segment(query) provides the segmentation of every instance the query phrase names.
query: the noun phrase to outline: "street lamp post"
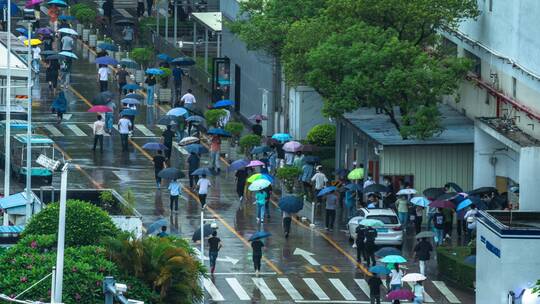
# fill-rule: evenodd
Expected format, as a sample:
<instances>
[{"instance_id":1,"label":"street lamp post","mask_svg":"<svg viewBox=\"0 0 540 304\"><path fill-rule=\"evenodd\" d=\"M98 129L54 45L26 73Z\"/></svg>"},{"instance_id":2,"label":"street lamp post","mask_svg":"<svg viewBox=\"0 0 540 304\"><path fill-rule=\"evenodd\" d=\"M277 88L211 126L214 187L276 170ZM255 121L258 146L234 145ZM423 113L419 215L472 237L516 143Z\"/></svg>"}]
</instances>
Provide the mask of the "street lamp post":
<instances>
[{"instance_id":1,"label":"street lamp post","mask_svg":"<svg viewBox=\"0 0 540 304\"><path fill-rule=\"evenodd\" d=\"M28 70L27 98L28 102L27 117L27 133L26 156L26 194L27 198L26 209L26 222L29 221L32 214L32 204L33 200L31 188L31 173L32 169L31 148L31 138L32 132L31 128L32 114L32 99L31 95L32 85L32 73L31 62L32 58L31 53L31 31L33 20L26 20L27 24L28 38L27 60ZM11 128L9 125L7 129Z\"/></svg>"},{"instance_id":2,"label":"street lamp post","mask_svg":"<svg viewBox=\"0 0 540 304\"><path fill-rule=\"evenodd\" d=\"M11 118L11 49L11 0L7 0L7 29L6 33L7 41L7 62L6 85L6 101L5 105L6 111L6 123L5 142L5 146L4 189L4 195L5 197L9 196L10 192L10 180L11 166L10 162ZM3 225L9 225L9 218L6 213L3 218Z\"/></svg>"}]
</instances>

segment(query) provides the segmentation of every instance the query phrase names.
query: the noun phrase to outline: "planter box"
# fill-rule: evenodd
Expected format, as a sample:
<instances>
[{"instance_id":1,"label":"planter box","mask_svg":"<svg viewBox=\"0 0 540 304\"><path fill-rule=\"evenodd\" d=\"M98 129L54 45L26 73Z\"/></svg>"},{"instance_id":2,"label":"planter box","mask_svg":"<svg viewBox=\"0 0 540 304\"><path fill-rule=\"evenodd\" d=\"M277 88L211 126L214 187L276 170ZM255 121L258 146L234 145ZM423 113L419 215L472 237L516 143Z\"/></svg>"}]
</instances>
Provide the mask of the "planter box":
<instances>
[{"instance_id":1,"label":"planter box","mask_svg":"<svg viewBox=\"0 0 540 304\"><path fill-rule=\"evenodd\" d=\"M90 47L96 47L97 45L97 35L95 34L90 34L89 36L88 43Z\"/></svg>"},{"instance_id":2,"label":"planter box","mask_svg":"<svg viewBox=\"0 0 540 304\"><path fill-rule=\"evenodd\" d=\"M89 41L90 29L83 29L82 32L82 39L84 42L88 42Z\"/></svg>"}]
</instances>

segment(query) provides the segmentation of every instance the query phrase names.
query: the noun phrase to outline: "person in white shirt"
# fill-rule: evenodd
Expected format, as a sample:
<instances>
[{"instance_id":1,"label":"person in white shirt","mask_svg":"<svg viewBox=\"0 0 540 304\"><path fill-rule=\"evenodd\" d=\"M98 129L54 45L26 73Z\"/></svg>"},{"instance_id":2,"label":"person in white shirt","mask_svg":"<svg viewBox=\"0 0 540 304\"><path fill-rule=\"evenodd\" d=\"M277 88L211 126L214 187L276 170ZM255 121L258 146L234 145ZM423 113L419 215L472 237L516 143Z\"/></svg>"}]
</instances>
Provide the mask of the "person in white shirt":
<instances>
[{"instance_id":1,"label":"person in white shirt","mask_svg":"<svg viewBox=\"0 0 540 304\"><path fill-rule=\"evenodd\" d=\"M316 172L311 179L312 182L314 182L314 186L315 196L320 204L321 201L322 203L322 198L318 196L319 191L323 189L328 181L327 177L326 176L322 171L322 165L321 167L320 165L316 167Z\"/></svg>"},{"instance_id":2,"label":"person in white shirt","mask_svg":"<svg viewBox=\"0 0 540 304\"><path fill-rule=\"evenodd\" d=\"M125 116L124 116L119 120L118 125L118 130L120 134L121 138L122 147L122 151L128 151L128 137L132 127L132 124L130 120Z\"/></svg>"},{"instance_id":3,"label":"person in white shirt","mask_svg":"<svg viewBox=\"0 0 540 304\"><path fill-rule=\"evenodd\" d=\"M220 125L223 129L226 126L230 119L231 115L230 111L226 108L222 109L225 111L225 115L221 117L220 121Z\"/></svg>"},{"instance_id":4,"label":"person in white shirt","mask_svg":"<svg viewBox=\"0 0 540 304\"><path fill-rule=\"evenodd\" d=\"M404 272L400 269L399 268L399 264L396 263L394 269L392 269L390 275L389 273L390 281L390 286L389 290L391 291L399 289L402 287L402 277L404 276Z\"/></svg>"},{"instance_id":5,"label":"person in white shirt","mask_svg":"<svg viewBox=\"0 0 540 304\"><path fill-rule=\"evenodd\" d=\"M204 209L206 202L206 198L208 193L208 189L212 186L210 181L206 178L206 174L202 174L201 178L197 181L198 196L201 204L201 207Z\"/></svg>"},{"instance_id":6,"label":"person in white shirt","mask_svg":"<svg viewBox=\"0 0 540 304\"><path fill-rule=\"evenodd\" d=\"M103 152L103 138L105 130L105 123L103 120L101 115L97 115L97 120L94 122L93 127L94 141L93 148L93 152L94 150L95 152L98 141L99 141L100 147L100 152Z\"/></svg>"},{"instance_id":7,"label":"person in white shirt","mask_svg":"<svg viewBox=\"0 0 540 304\"><path fill-rule=\"evenodd\" d=\"M100 92L106 91L108 89L108 85L109 69L106 65L100 65L99 69L98 70L98 77L100 88Z\"/></svg>"},{"instance_id":8,"label":"person in white shirt","mask_svg":"<svg viewBox=\"0 0 540 304\"><path fill-rule=\"evenodd\" d=\"M422 304L424 295L423 296L424 290L424 288L421 281L417 281L413 288L414 298L414 304Z\"/></svg>"},{"instance_id":9,"label":"person in white shirt","mask_svg":"<svg viewBox=\"0 0 540 304\"><path fill-rule=\"evenodd\" d=\"M41 57L40 52L41 54L41 49L39 45L38 45L32 48L32 68L34 69L34 73L37 75L39 74L40 70Z\"/></svg>"},{"instance_id":10,"label":"person in white shirt","mask_svg":"<svg viewBox=\"0 0 540 304\"><path fill-rule=\"evenodd\" d=\"M188 89L186 94L185 94L181 97L181 101L184 103L184 107L187 109L191 109L194 105L196 103L196 99L194 95L192 94L192 90L190 89Z\"/></svg>"},{"instance_id":11,"label":"person in white shirt","mask_svg":"<svg viewBox=\"0 0 540 304\"><path fill-rule=\"evenodd\" d=\"M467 225L467 230L468 234L467 236L469 240L471 240L476 229L476 217L478 212L477 208L475 204L471 204L469 209L464 216L464 220L466 221Z\"/></svg>"}]
</instances>

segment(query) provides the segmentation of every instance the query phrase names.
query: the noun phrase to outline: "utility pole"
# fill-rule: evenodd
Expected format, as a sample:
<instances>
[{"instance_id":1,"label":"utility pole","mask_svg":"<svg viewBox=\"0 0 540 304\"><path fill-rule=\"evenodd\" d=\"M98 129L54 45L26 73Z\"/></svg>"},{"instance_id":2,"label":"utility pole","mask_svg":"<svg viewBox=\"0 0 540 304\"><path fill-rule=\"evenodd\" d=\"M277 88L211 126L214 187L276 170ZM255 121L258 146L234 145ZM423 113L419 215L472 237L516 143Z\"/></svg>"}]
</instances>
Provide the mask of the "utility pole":
<instances>
[{"instance_id":1,"label":"utility pole","mask_svg":"<svg viewBox=\"0 0 540 304\"><path fill-rule=\"evenodd\" d=\"M56 270L55 283L55 288L54 301L57 303L62 303L63 276L64 262L65 233L66 217L66 208L67 186L68 171L69 167L69 163L65 163L62 168L60 191L59 221L58 231L57 252Z\"/></svg>"},{"instance_id":2,"label":"utility pole","mask_svg":"<svg viewBox=\"0 0 540 304\"><path fill-rule=\"evenodd\" d=\"M11 55L11 0L7 0L7 29L6 33L7 41L7 68L6 79L6 104L5 102L6 115L5 147L4 187L4 198L10 195L10 177L11 169L10 158L11 122ZM4 214L3 221L3 225L5 226L9 225L9 218L7 214Z\"/></svg>"},{"instance_id":3,"label":"utility pole","mask_svg":"<svg viewBox=\"0 0 540 304\"><path fill-rule=\"evenodd\" d=\"M31 33L32 23L35 21L31 19L26 19L28 35L27 36L28 41L27 58L28 71L27 96L28 105L27 114L27 132L26 155L26 194L27 198L26 209L26 222L28 222L33 212L33 199L31 187L32 165L31 152L32 144L32 130L31 126L32 116L32 99L31 95L32 83L32 73L31 62L32 58L31 49Z\"/></svg>"}]
</instances>

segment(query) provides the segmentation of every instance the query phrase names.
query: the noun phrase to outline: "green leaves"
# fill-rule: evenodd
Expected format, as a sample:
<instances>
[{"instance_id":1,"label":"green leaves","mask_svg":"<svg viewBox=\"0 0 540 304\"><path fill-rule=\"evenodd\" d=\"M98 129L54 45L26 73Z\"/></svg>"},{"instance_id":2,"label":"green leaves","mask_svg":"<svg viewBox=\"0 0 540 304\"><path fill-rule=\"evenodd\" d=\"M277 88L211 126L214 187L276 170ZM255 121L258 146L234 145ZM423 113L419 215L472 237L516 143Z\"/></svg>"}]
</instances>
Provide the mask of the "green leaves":
<instances>
[{"instance_id":1,"label":"green leaves","mask_svg":"<svg viewBox=\"0 0 540 304\"><path fill-rule=\"evenodd\" d=\"M226 115L226 112L222 109L210 109L205 112L204 115L208 125L211 126L217 126L218 121L223 117L227 116Z\"/></svg>"},{"instance_id":2,"label":"green leaves","mask_svg":"<svg viewBox=\"0 0 540 304\"><path fill-rule=\"evenodd\" d=\"M307 141L312 144L319 146L333 146L335 142L336 136L336 128L334 125L326 124L315 125L308 133L307 136Z\"/></svg>"}]
</instances>

